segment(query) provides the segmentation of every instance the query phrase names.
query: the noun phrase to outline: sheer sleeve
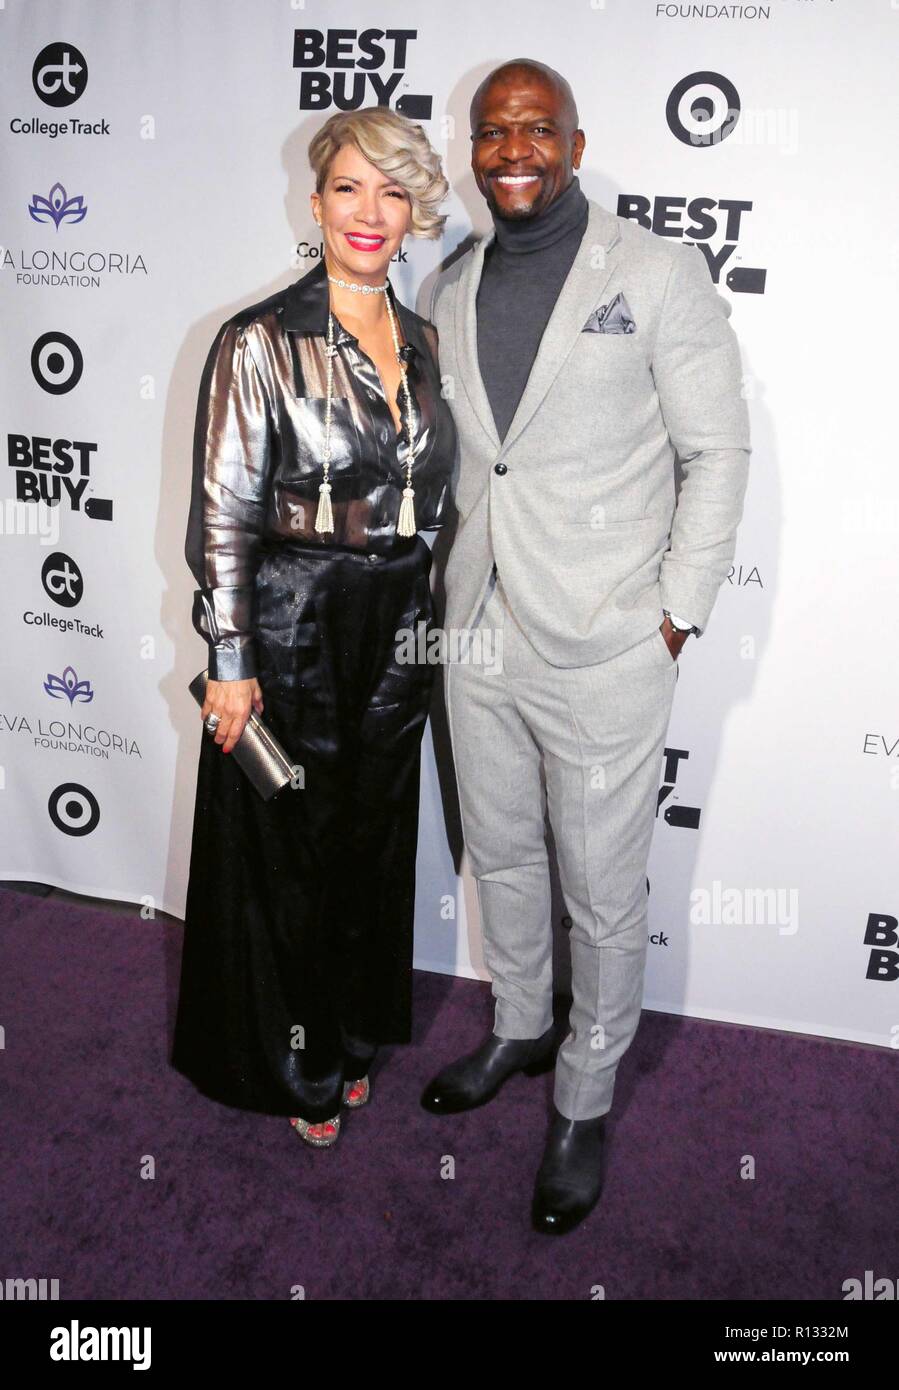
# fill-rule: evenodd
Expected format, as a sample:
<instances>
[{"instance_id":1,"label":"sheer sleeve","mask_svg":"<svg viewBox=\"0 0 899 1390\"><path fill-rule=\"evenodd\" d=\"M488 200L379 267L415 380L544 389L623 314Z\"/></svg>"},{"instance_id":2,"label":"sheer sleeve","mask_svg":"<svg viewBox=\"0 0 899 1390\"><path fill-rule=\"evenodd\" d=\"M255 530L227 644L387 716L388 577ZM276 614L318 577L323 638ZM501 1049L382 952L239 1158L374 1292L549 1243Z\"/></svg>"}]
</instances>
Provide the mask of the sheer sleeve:
<instances>
[{"instance_id":1,"label":"sheer sleeve","mask_svg":"<svg viewBox=\"0 0 899 1390\"><path fill-rule=\"evenodd\" d=\"M270 404L244 328L229 321L220 327L211 347L201 377L194 434L192 489L184 556L200 589L195 590L192 623L209 644L209 678L219 680L245 679L257 675L252 622L252 606L258 544L262 536L271 463L273 431Z\"/></svg>"},{"instance_id":2,"label":"sheer sleeve","mask_svg":"<svg viewBox=\"0 0 899 1390\"><path fill-rule=\"evenodd\" d=\"M423 326L423 335L435 364L438 362L439 343L437 330L432 322L426 322Z\"/></svg>"}]
</instances>

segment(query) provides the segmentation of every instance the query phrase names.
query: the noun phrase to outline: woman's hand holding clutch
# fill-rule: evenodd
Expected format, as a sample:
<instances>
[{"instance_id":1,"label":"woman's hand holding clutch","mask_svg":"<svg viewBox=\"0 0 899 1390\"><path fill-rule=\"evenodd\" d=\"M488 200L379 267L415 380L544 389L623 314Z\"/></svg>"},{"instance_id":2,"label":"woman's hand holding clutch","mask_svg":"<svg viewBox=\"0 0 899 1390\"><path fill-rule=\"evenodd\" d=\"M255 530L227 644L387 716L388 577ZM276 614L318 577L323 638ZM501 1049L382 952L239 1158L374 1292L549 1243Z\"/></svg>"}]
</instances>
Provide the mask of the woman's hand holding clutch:
<instances>
[{"instance_id":1,"label":"woman's hand holding clutch","mask_svg":"<svg viewBox=\"0 0 899 1390\"><path fill-rule=\"evenodd\" d=\"M240 738L254 707L257 714L261 714L264 706L261 688L257 678L220 681L209 679L206 685L206 697L201 709L201 717L204 723L210 714L218 716L218 724L214 733L214 740L221 745L223 753L229 753Z\"/></svg>"}]
</instances>

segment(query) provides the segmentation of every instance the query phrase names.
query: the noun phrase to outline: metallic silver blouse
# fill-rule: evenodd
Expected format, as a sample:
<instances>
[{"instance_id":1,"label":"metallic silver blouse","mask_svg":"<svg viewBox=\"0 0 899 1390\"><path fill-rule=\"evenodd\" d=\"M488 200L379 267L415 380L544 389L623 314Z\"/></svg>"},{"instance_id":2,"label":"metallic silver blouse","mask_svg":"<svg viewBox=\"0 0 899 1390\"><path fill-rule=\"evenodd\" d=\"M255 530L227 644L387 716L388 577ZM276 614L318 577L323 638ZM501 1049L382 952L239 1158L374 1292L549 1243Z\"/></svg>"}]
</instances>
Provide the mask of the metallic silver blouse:
<instances>
[{"instance_id":1,"label":"metallic silver blouse","mask_svg":"<svg viewBox=\"0 0 899 1390\"><path fill-rule=\"evenodd\" d=\"M199 586L194 597L193 626L209 643L209 677L220 680L248 678L256 674L253 640L253 594L259 542L279 536L318 545L350 547L385 554L393 548L409 449L404 396L401 391L403 429L397 432L377 368L336 318L330 477L334 532L318 534L314 525L323 473L328 285L324 261L288 288L236 314L218 329L202 373L194 434L192 491L185 547L186 560ZM448 515L457 438L449 408L441 393L435 328L399 303L388 289L401 326L413 409L413 485L417 529L432 530L444 525Z\"/></svg>"}]
</instances>

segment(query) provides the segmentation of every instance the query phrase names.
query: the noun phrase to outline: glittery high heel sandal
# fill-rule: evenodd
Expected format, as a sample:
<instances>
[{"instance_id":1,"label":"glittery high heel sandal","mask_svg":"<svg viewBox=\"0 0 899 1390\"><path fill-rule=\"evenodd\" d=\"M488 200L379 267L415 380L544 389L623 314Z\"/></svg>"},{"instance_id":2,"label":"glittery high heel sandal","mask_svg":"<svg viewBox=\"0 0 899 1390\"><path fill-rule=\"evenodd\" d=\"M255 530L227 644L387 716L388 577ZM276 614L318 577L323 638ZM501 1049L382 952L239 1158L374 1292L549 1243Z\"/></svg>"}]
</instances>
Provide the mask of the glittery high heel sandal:
<instances>
[{"instance_id":1,"label":"glittery high heel sandal","mask_svg":"<svg viewBox=\"0 0 899 1390\"><path fill-rule=\"evenodd\" d=\"M340 1129L340 1115L323 1122L315 1123L309 1122L300 1117L290 1118L290 1123L295 1129L296 1134L310 1145L316 1147L330 1147L338 1140Z\"/></svg>"},{"instance_id":2,"label":"glittery high heel sandal","mask_svg":"<svg viewBox=\"0 0 899 1390\"><path fill-rule=\"evenodd\" d=\"M358 1108L366 1104L370 1097L370 1085L368 1075L358 1080L345 1083L343 1089L343 1104L349 1108Z\"/></svg>"}]
</instances>

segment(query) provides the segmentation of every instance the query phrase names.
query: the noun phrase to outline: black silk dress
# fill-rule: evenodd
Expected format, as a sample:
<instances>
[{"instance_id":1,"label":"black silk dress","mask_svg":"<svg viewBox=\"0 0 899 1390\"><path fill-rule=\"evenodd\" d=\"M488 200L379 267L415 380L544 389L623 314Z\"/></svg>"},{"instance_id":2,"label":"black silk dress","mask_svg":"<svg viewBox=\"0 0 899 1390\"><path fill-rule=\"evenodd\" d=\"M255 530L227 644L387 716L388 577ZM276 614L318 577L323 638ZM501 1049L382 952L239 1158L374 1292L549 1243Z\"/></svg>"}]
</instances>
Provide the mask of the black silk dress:
<instances>
[{"instance_id":1,"label":"black silk dress","mask_svg":"<svg viewBox=\"0 0 899 1390\"><path fill-rule=\"evenodd\" d=\"M220 681L257 676L265 702L261 717L302 770L302 787L286 787L266 803L210 734L202 735L194 813L179 995L171 1063L210 1098L245 1109L321 1122L339 1113L344 1082L364 1077L379 1045L406 1043L411 1035L411 972L421 744L435 671L432 664L402 659L412 632L422 653L433 621L430 549L421 536L398 537L396 530L409 445L405 420L398 435L376 367L336 319L330 474L334 532L314 532L324 448L328 282L321 263L300 281L223 323L212 345L201 379L194 444L193 484L185 554L197 582L193 623L208 642L209 676ZM448 517L456 444L452 416L441 394L434 328L394 299L413 402L415 517L419 531L441 527Z\"/></svg>"}]
</instances>

